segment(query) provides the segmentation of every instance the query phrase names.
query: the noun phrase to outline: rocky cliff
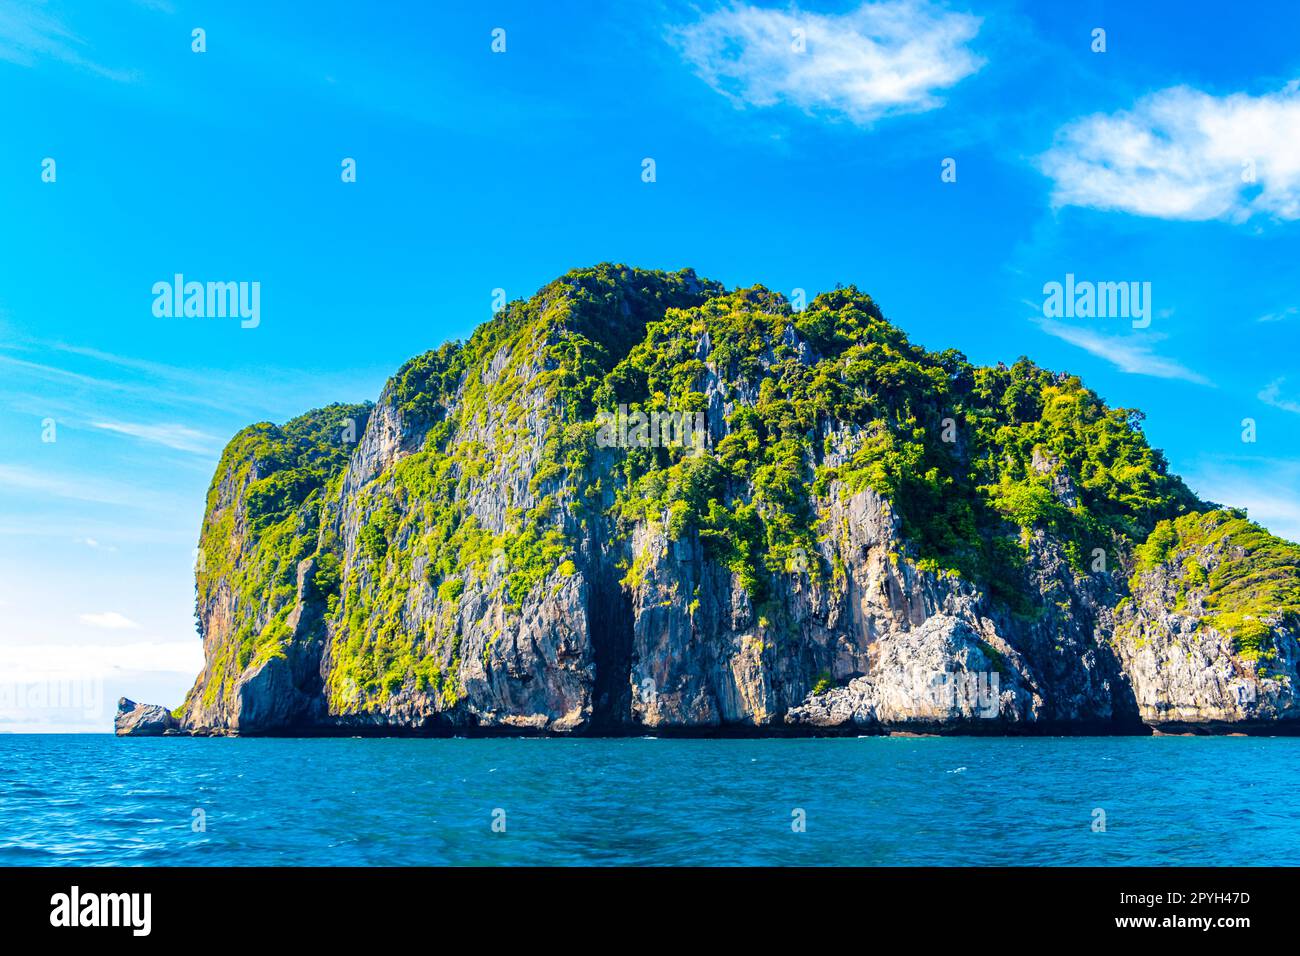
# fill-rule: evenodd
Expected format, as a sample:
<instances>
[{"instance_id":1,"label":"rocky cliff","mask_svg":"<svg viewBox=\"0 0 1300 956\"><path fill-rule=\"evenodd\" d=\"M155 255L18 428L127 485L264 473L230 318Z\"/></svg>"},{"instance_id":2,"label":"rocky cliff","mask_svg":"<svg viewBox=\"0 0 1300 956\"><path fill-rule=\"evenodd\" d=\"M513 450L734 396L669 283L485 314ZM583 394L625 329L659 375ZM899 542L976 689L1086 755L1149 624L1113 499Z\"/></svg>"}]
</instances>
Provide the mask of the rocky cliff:
<instances>
[{"instance_id":1,"label":"rocky cliff","mask_svg":"<svg viewBox=\"0 0 1300 956\"><path fill-rule=\"evenodd\" d=\"M176 717L189 733L979 733L1282 730L1295 726L1300 594L1300 548L1192 494L1144 439L1140 413L1108 408L1078 380L1021 360L1011 367L974 367L959 353L919 349L854 287L820 294L801 312L763 287L730 291L687 270L670 274L606 265L572 272L502 311L464 343L451 343L406 363L371 406L328 406L285 424L249 426L229 443L210 488L200 546L196 614L207 663Z\"/></svg>"}]
</instances>

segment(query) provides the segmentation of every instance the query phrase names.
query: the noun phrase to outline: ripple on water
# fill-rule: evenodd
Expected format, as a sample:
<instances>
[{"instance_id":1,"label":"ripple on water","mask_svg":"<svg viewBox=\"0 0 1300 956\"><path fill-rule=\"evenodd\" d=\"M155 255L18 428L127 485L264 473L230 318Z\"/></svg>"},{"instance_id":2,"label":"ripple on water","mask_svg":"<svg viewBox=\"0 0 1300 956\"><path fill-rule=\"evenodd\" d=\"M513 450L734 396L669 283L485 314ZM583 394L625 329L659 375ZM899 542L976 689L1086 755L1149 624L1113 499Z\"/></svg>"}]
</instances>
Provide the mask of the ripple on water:
<instances>
[{"instance_id":1,"label":"ripple on water","mask_svg":"<svg viewBox=\"0 0 1300 956\"><path fill-rule=\"evenodd\" d=\"M0 736L0 864L254 865L259 864L882 864L1291 864L1300 852L1300 821L1286 811L1299 740L1246 738L923 739L870 737L829 740L365 740L119 740L112 737ZM1107 833L1092 833L1092 810L1107 810ZM792 809L806 812L807 831L791 832ZM494 833L491 824L496 809L506 811L507 833ZM204 810L205 831L194 832L195 808Z\"/></svg>"}]
</instances>

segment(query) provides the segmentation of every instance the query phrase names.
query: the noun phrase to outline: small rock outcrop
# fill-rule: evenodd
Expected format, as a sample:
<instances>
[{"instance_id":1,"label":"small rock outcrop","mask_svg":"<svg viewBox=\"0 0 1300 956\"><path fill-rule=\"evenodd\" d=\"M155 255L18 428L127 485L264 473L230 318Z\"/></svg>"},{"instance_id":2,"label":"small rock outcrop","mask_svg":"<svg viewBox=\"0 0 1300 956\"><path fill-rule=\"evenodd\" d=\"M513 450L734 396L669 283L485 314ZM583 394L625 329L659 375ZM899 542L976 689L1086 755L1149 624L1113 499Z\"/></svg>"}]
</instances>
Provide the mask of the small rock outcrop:
<instances>
[{"instance_id":1,"label":"small rock outcrop","mask_svg":"<svg viewBox=\"0 0 1300 956\"><path fill-rule=\"evenodd\" d=\"M170 731L179 730L180 722L165 708L158 705L139 704L124 697L119 699L117 713L115 719L115 733L119 736L161 736Z\"/></svg>"}]
</instances>

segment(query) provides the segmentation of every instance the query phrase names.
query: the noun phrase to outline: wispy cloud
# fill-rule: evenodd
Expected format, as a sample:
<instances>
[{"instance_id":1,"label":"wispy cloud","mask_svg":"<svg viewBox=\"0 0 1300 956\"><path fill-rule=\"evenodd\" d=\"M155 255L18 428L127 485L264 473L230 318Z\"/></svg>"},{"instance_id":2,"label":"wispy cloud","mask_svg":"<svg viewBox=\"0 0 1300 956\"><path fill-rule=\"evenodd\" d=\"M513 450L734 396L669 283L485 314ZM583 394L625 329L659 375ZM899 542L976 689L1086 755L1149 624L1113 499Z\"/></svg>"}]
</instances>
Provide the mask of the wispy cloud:
<instances>
[{"instance_id":1,"label":"wispy cloud","mask_svg":"<svg viewBox=\"0 0 1300 956\"><path fill-rule=\"evenodd\" d=\"M1114 336L1101 334L1090 329L1051 320L1041 320L1037 323L1043 331L1106 361L1125 372L1165 379L1183 380L1212 387L1211 381L1174 360L1156 354L1152 347L1162 336L1150 333L1139 335Z\"/></svg>"},{"instance_id":2,"label":"wispy cloud","mask_svg":"<svg viewBox=\"0 0 1300 956\"><path fill-rule=\"evenodd\" d=\"M57 17L51 14L43 0L9 0L0 6L0 60L26 67L34 66L43 59L52 59L118 82L134 81L136 75L133 71L110 68L92 60L83 51L89 45Z\"/></svg>"},{"instance_id":3,"label":"wispy cloud","mask_svg":"<svg viewBox=\"0 0 1300 956\"><path fill-rule=\"evenodd\" d=\"M66 479L27 467L10 465L0 465L0 488L37 492L43 497L53 497L108 505L130 505L137 496L131 488L112 484L102 481L92 483L77 479Z\"/></svg>"},{"instance_id":4,"label":"wispy cloud","mask_svg":"<svg viewBox=\"0 0 1300 956\"><path fill-rule=\"evenodd\" d=\"M1279 409L1296 414L1300 414L1300 401L1285 397L1282 392L1282 386L1285 381L1283 377L1272 382L1259 392L1257 397L1266 404Z\"/></svg>"},{"instance_id":5,"label":"wispy cloud","mask_svg":"<svg viewBox=\"0 0 1300 956\"><path fill-rule=\"evenodd\" d=\"M1289 220L1300 218L1300 82L1294 81L1279 92L1257 96L1240 93L1219 97L1186 87L1167 88L1142 98L1128 111L1084 117L1061 128L1051 149L1039 158L1040 168L1054 181L1053 204L1091 207L1173 220L1247 219L1258 214Z\"/></svg>"},{"instance_id":6,"label":"wispy cloud","mask_svg":"<svg viewBox=\"0 0 1300 956\"><path fill-rule=\"evenodd\" d=\"M1300 307L1292 306L1287 308L1266 314L1259 317L1257 321L1261 323L1269 323L1285 321L1300 314Z\"/></svg>"},{"instance_id":7,"label":"wispy cloud","mask_svg":"<svg viewBox=\"0 0 1300 956\"><path fill-rule=\"evenodd\" d=\"M258 420L285 420L313 406L334 401L374 397L392 370L385 367L329 373L284 367L213 370L192 366L180 367L63 343L32 341L22 344L0 341L0 365L14 370L12 375L0 377L0 391L19 375L87 390L130 397L159 408L174 408L174 416L188 419L192 414L184 409L206 409L236 418L239 426ZM40 362L24 356L45 355L51 352L60 353Z\"/></svg>"},{"instance_id":8,"label":"wispy cloud","mask_svg":"<svg viewBox=\"0 0 1300 956\"><path fill-rule=\"evenodd\" d=\"M134 629L138 627L136 623L118 612L111 611L94 613L84 613L79 615L79 619L84 623L94 627L112 630Z\"/></svg>"},{"instance_id":9,"label":"wispy cloud","mask_svg":"<svg viewBox=\"0 0 1300 956\"><path fill-rule=\"evenodd\" d=\"M50 519L63 510L42 514L45 505L55 509L58 499L112 507L96 511L114 519L100 536L127 539L126 528L119 526L125 509L132 511L143 525L138 530L151 533L152 537L143 538L136 536L131 540L154 540L159 532L171 532L173 523L191 515L196 507L195 502L175 492L173 488L146 487L138 481L118 481L107 478L97 470L59 474L51 468L36 468L20 465L0 465L0 488L22 498L19 520L10 525L11 516L0 511L0 534L45 534L66 538L95 533L85 516L78 515L70 526ZM0 501L8 505L7 496L0 496Z\"/></svg>"},{"instance_id":10,"label":"wispy cloud","mask_svg":"<svg viewBox=\"0 0 1300 956\"><path fill-rule=\"evenodd\" d=\"M153 425L137 423L104 421L93 421L89 424L95 428L125 435L180 451L204 454L210 454L219 450L218 439L201 431L179 424L161 424Z\"/></svg>"},{"instance_id":11,"label":"wispy cloud","mask_svg":"<svg viewBox=\"0 0 1300 956\"><path fill-rule=\"evenodd\" d=\"M672 31L670 37L685 60L704 81L739 105L766 107L785 102L809 112L822 111L865 125L888 115L922 112L943 105L940 93L978 71L984 61L968 47L982 23L979 17L951 12L918 0L866 3L842 15L809 13L792 6L785 10L767 9L738 2Z\"/></svg>"},{"instance_id":12,"label":"wispy cloud","mask_svg":"<svg viewBox=\"0 0 1300 956\"><path fill-rule=\"evenodd\" d=\"M141 514L141 509L134 509L141 521L106 520L69 513L51 506L36 512L25 501L17 513L0 511L0 537L18 537L77 543L88 547L86 536L91 534L102 550L115 550L117 546L104 545L104 541L111 540L120 544L159 546L186 549L192 546L196 538L201 516L201 502L196 506L195 501L172 501L159 506L150 504L146 513ZM108 509L117 520L125 517L123 508ZM147 501L157 501L156 496Z\"/></svg>"},{"instance_id":13,"label":"wispy cloud","mask_svg":"<svg viewBox=\"0 0 1300 956\"><path fill-rule=\"evenodd\" d=\"M75 542L95 550L102 550L110 552L115 552L118 550L115 546L103 544L93 537L83 537L75 539Z\"/></svg>"},{"instance_id":14,"label":"wispy cloud","mask_svg":"<svg viewBox=\"0 0 1300 956\"><path fill-rule=\"evenodd\" d=\"M193 374L191 386L182 372L175 375L166 382L170 387L160 387L151 381L135 382L85 374L42 362L35 362L10 355L0 354L0 363L40 379L65 383L93 391L108 392L134 396L160 404L196 406L228 413L240 413L251 403L239 401L236 389L228 389L230 401L223 400L228 396L221 393L211 396L197 388L201 376ZM95 353L79 353L73 349L65 349L75 354L87 354L99 358ZM99 361L109 361L110 357L102 357Z\"/></svg>"}]
</instances>

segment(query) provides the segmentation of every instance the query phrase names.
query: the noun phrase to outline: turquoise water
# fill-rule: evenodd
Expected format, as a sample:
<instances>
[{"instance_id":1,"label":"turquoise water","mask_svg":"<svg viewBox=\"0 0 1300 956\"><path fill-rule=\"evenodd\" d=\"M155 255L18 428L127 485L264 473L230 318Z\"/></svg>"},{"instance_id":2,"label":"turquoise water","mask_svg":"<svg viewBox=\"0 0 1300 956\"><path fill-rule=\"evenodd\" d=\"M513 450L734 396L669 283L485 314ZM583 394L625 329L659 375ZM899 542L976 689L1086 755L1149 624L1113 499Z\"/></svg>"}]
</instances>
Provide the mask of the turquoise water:
<instances>
[{"instance_id":1,"label":"turquoise water","mask_svg":"<svg viewBox=\"0 0 1300 956\"><path fill-rule=\"evenodd\" d=\"M1300 816L1296 799L1297 739L1225 738L886 738L809 740L119 739L108 736L0 736L0 864L252 865L561 864L846 865L1081 864L1300 864ZM1106 832L1092 831L1096 808L1105 811ZM791 830L796 808L806 815L805 833ZM505 832L492 831L495 810L504 811ZM201 809L207 831L194 831Z\"/></svg>"}]
</instances>

